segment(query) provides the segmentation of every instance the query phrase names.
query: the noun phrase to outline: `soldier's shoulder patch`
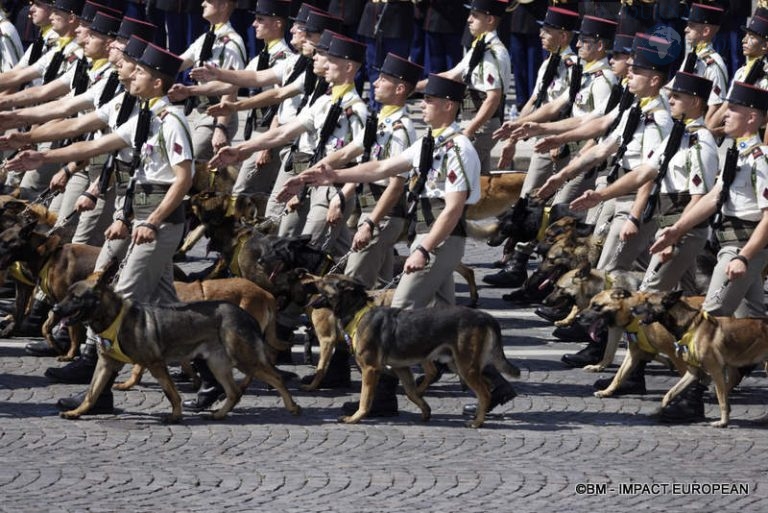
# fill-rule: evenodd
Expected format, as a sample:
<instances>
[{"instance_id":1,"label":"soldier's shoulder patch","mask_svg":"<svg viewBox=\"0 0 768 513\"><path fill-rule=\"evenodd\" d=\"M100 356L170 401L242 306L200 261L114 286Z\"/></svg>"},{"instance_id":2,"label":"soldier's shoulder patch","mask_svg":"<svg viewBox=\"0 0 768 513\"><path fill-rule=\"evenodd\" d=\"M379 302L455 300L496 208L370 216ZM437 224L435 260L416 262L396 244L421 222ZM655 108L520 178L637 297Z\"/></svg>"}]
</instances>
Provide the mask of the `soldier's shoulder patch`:
<instances>
[{"instance_id":1,"label":"soldier's shoulder patch","mask_svg":"<svg viewBox=\"0 0 768 513\"><path fill-rule=\"evenodd\" d=\"M655 124L656 122L654 112L649 112L645 114L644 123L647 124Z\"/></svg>"},{"instance_id":2,"label":"soldier's shoulder patch","mask_svg":"<svg viewBox=\"0 0 768 513\"><path fill-rule=\"evenodd\" d=\"M456 179L457 179L457 175L454 170L450 170L448 174L447 173L447 178L451 184L455 183Z\"/></svg>"},{"instance_id":3,"label":"soldier's shoulder patch","mask_svg":"<svg viewBox=\"0 0 768 513\"><path fill-rule=\"evenodd\" d=\"M701 177L697 174L694 174L692 181L693 184L698 187L702 182L702 181Z\"/></svg>"},{"instance_id":4,"label":"soldier's shoulder patch","mask_svg":"<svg viewBox=\"0 0 768 513\"><path fill-rule=\"evenodd\" d=\"M768 187L764 188L762 195L765 199L768 199Z\"/></svg>"},{"instance_id":5,"label":"soldier's shoulder patch","mask_svg":"<svg viewBox=\"0 0 768 513\"><path fill-rule=\"evenodd\" d=\"M351 106L347 106L345 110L345 115L348 117L352 116L354 113L354 111Z\"/></svg>"},{"instance_id":6,"label":"soldier's shoulder patch","mask_svg":"<svg viewBox=\"0 0 768 513\"><path fill-rule=\"evenodd\" d=\"M596 70L593 74L595 78L603 76L603 70Z\"/></svg>"},{"instance_id":7,"label":"soldier's shoulder patch","mask_svg":"<svg viewBox=\"0 0 768 513\"><path fill-rule=\"evenodd\" d=\"M717 95L719 96L722 90L718 85L713 85L713 92Z\"/></svg>"},{"instance_id":8,"label":"soldier's shoulder patch","mask_svg":"<svg viewBox=\"0 0 768 513\"><path fill-rule=\"evenodd\" d=\"M715 64L715 60L713 57L709 56L704 59L704 60L708 67L714 64Z\"/></svg>"},{"instance_id":9,"label":"soldier's shoulder patch","mask_svg":"<svg viewBox=\"0 0 768 513\"><path fill-rule=\"evenodd\" d=\"M405 127L402 121L398 120L393 123L392 126L393 131L395 130L404 129Z\"/></svg>"},{"instance_id":10,"label":"soldier's shoulder patch","mask_svg":"<svg viewBox=\"0 0 768 513\"><path fill-rule=\"evenodd\" d=\"M452 140L450 140L445 143L445 147L446 149L450 149L454 147L454 141Z\"/></svg>"},{"instance_id":11,"label":"soldier's shoulder patch","mask_svg":"<svg viewBox=\"0 0 768 513\"><path fill-rule=\"evenodd\" d=\"M285 51L281 51L274 55L274 59L276 60L280 60L285 58L286 57L286 53Z\"/></svg>"},{"instance_id":12,"label":"soldier's shoulder patch","mask_svg":"<svg viewBox=\"0 0 768 513\"><path fill-rule=\"evenodd\" d=\"M694 132L695 133L690 133L689 138L689 146L694 146L698 144L699 138L698 134Z\"/></svg>"},{"instance_id":13,"label":"soldier's shoulder patch","mask_svg":"<svg viewBox=\"0 0 768 513\"><path fill-rule=\"evenodd\" d=\"M67 57L67 63L71 63L78 59L77 55L73 53Z\"/></svg>"},{"instance_id":14,"label":"soldier's shoulder patch","mask_svg":"<svg viewBox=\"0 0 768 513\"><path fill-rule=\"evenodd\" d=\"M752 152L752 157L756 159L764 155L764 154L760 147L756 147Z\"/></svg>"},{"instance_id":15,"label":"soldier's shoulder patch","mask_svg":"<svg viewBox=\"0 0 768 513\"><path fill-rule=\"evenodd\" d=\"M495 79L493 75L489 73L486 78L486 81L491 85L493 85L495 83Z\"/></svg>"},{"instance_id":16,"label":"soldier's shoulder patch","mask_svg":"<svg viewBox=\"0 0 768 513\"><path fill-rule=\"evenodd\" d=\"M219 41L223 43L223 44L227 44L232 39L227 35L225 34L219 37Z\"/></svg>"}]
</instances>

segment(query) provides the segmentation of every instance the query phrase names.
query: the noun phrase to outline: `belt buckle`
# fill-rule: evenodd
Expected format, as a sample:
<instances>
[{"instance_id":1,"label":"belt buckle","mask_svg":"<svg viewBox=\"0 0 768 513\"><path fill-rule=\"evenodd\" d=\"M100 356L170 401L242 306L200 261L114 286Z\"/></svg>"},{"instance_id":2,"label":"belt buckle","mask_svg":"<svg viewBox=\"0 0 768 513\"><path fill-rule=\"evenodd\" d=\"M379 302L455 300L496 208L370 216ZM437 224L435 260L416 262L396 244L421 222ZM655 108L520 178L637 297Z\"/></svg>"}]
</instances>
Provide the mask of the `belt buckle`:
<instances>
[{"instance_id":1,"label":"belt buckle","mask_svg":"<svg viewBox=\"0 0 768 513\"><path fill-rule=\"evenodd\" d=\"M134 194L134 204L138 206L144 206L148 205L148 196L145 192L141 191Z\"/></svg>"}]
</instances>

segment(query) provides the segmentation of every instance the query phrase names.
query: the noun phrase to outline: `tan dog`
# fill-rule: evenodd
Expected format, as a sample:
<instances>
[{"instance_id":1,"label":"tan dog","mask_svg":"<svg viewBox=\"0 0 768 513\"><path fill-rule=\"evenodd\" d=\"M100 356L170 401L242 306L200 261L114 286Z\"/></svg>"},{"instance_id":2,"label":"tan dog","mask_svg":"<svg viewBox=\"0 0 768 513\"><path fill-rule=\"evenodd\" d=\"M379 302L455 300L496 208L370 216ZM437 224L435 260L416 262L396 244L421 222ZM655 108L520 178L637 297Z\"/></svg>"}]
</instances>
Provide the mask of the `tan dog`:
<instances>
[{"instance_id":1,"label":"tan dog","mask_svg":"<svg viewBox=\"0 0 768 513\"><path fill-rule=\"evenodd\" d=\"M636 342L629 343L627 354L608 388L593 393L597 397L611 397L641 361L651 361L659 352L667 357L681 376L687 372L688 366L676 352L674 336L658 322L642 325L642 333L638 333ZM632 293L625 289L616 288L598 292L590 302L589 307L579 315L579 321L591 325L590 334L603 326L622 329L622 331L635 330L638 326L638 320L632 312L632 308L645 299L647 293L639 292ZM699 308L704 298L700 296L684 300L693 307Z\"/></svg>"},{"instance_id":2,"label":"tan dog","mask_svg":"<svg viewBox=\"0 0 768 513\"><path fill-rule=\"evenodd\" d=\"M220 301L208 301L168 306L140 305L123 299L107 285L118 266L115 259L106 272L93 274L86 279L72 285L66 297L54 307L58 316L66 320L85 323L101 336L98 362L90 385L83 402L78 408L60 414L65 418L74 419L89 411L113 374L128 361L145 366L158 381L172 405L172 413L164 420L177 423L181 418L181 399L166 367L166 361L203 357L226 393L226 402L212 414L212 419L223 419L240 399L244 390L236 385L232 372L235 367L246 375L246 384L254 377L263 381L277 390L289 412L298 415L300 411L268 356L269 352L258 324L252 316L234 304Z\"/></svg>"},{"instance_id":3,"label":"tan dog","mask_svg":"<svg viewBox=\"0 0 768 513\"><path fill-rule=\"evenodd\" d=\"M422 397L424 390L434 379L436 371L432 361L449 354L459 376L478 397L476 418L468 423L469 427L478 428L483 424L491 396L488 385L482 375L483 368L490 363L501 372L513 377L519 377L519 370L507 361L502 346L500 325L487 313L463 307L446 307L409 310L373 306L363 286L342 275L328 275L316 282L319 293L345 327L357 320L356 327L350 327L350 337L356 360L362 374L362 386L358 410L354 415L338 419L345 423L357 423L367 415L370 410L379 373L386 365L399 377L409 399L421 408L422 420L429 420L432 411ZM426 372L421 388L416 387L410 365L422 364Z\"/></svg>"},{"instance_id":4,"label":"tan dog","mask_svg":"<svg viewBox=\"0 0 768 513\"><path fill-rule=\"evenodd\" d=\"M483 175L480 179L480 188L481 194L480 199L477 203L468 206L466 216L468 220L480 220L498 216L516 203L519 198L526 173L516 172L506 172L502 173L494 173L488 176Z\"/></svg>"},{"instance_id":5,"label":"tan dog","mask_svg":"<svg viewBox=\"0 0 768 513\"><path fill-rule=\"evenodd\" d=\"M711 316L683 300L681 291L667 293L645 293L642 301L632 308L633 313L644 322L660 322L681 342L678 350L691 369L701 368L711 377L715 385L721 415L719 420L710 424L715 427L724 427L728 425L730 412L729 393L740 377L737 368L762 363L768 358L768 320L764 318L740 318ZM665 405L698 377L690 369L665 396L661 407ZM759 419L760 423L768 422L768 414Z\"/></svg>"},{"instance_id":6,"label":"tan dog","mask_svg":"<svg viewBox=\"0 0 768 513\"><path fill-rule=\"evenodd\" d=\"M226 279L197 281L189 283L174 281L174 286L180 301L186 303L215 300L228 302L237 305L250 314L257 321L263 332L265 341L272 354L269 361L273 361L276 352L291 348L289 344L279 341L276 334L276 320L277 308L275 300L271 294L248 280L241 278L230 278ZM113 388L120 390L128 390L140 383L144 368L140 365L134 365L129 379L122 383L116 383ZM187 362L182 362L183 367L188 375L194 376L189 367ZM196 383L195 389L200 385Z\"/></svg>"}]
</instances>

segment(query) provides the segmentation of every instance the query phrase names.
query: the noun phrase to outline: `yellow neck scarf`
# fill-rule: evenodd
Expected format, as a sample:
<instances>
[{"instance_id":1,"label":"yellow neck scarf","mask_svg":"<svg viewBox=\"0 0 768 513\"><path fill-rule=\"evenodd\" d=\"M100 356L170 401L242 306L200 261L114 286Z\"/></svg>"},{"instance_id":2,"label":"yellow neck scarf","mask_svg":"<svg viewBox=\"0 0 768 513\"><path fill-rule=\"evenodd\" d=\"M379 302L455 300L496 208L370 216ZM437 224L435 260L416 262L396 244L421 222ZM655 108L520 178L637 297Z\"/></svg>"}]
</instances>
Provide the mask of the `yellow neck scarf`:
<instances>
[{"instance_id":1,"label":"yellow neck scarf","mask_svg":"<svg viewBox=\"0 0 768 513\"><path fill-rule=\"evenodd\" d=\"M379 113L380 118L386 118L390 116L396 112L400 109L401 109L401 106L395 105L385 105L381 107L380 115Z\"/></svg>"},{"instance_id":2,"label":"yellow neck scarf","mask_svg":"<svg viewBox=\"0 0 768 513\"><path fill-rule=\"evenodd\" d=\"M108 63L108 59L106 58L101 58L103 59L98 59L93 61L91 70L92 69L93 71L97 71L103 67Z\"/></svg>"},{"instance_id":3,"label":"yellow neck scarf","mask_svg":"<svg viewBox=\"0 0 768 513\"><path fill-rule=\"evenodd\" d=\"M282 40L280 39L276 39L269 41L267 44L267 49L270 50Z\"/></svg>"},{"instance_id":4,"label":"yellow neck scarf","mask_svg":"<svg viewBox=\"0 0 768 513\"><path fill-rule=\"evenodd\" d=\"M658 98L658 94L657 96L651 97L642 98L640 101L639 106L640 104L641 109L646 107L648 105L653 101Z\"/></svg>"},{"instance_id":5,"label":"yellow neck scarf","mask_svg":"<svg viewBox=\"0 0 768 513\"><path fill-rule=\"evenodd\" d=\"M57 49L61 50L67 46L74 38L71 36L65 37L61 36L57 41Z\"/></svg>"},{"instance_id":6,"label":"yellow neck scarf","mask_svg":"<svg viewBox=\"0 0 768 513\"><path fill-rule=\"evenodd\" d=\"M354 87L354 83L348 83L350 84L334 85L332 88L332 99L334 102L340 99L345 95L350 92L351 92Z\"/></svg>"}]
</instances>

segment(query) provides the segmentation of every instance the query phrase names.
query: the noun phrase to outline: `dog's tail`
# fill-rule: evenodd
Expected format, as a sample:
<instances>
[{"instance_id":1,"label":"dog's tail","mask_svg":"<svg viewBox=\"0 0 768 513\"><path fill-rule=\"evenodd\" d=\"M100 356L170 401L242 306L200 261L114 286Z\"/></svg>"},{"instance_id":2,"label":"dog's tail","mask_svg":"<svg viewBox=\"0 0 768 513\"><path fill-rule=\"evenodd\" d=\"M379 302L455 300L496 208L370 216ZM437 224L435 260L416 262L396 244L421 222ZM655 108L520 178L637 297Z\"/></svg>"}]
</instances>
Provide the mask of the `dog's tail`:
<instances>
[{"instance_id":1,"label":"dog's tail","mask_svg":"<svg viewBox=\"0 0 768 513\"><path fill-rule=\"evenodd\" d=\"M498 371L512 378L519 378L521 373L519 368L508 361L503 350L501 330L500 326L494 318L493 323L487 327L486 334L486 342L490 347L489 355L491 362Z\"/></svg>"},{"instance_id":2,"label":"dog's tail","mask_svg":"<svg viewBox=\"0 0 768 513\"><path fill-rule=\"evenodd\" d=\"M495 220L491 222L477 222L468 220L466 223L467 234L470 238L478 240L487 240L492 236L496 235L500 226L499 220Z\"/></svg>"}]
</instances>

